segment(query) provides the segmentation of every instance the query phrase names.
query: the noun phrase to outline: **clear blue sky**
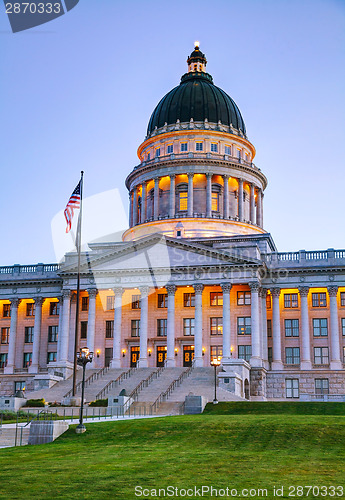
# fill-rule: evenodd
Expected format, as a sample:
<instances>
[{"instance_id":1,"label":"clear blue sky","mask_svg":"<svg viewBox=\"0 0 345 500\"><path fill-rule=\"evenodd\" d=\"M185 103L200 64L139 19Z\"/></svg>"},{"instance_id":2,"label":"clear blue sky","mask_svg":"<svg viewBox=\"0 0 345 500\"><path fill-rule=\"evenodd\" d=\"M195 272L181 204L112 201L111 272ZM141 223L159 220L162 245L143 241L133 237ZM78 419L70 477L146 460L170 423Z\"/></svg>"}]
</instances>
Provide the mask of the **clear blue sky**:
<instances>
[{"instance_id":1,"label":"clear blue sky","mask_svg":"<svg viewBox=\"0 0 345 500\"><path fill-rule=\"evenodd\" d=\"M51 220L65 205L78 180L81 168L85 171L85 195L90 196L112 188L119 188L127 211L128 196L124 184L125 177L137 163L136 149L144 139L150 114L162 96L178 83L186 68L186 59L193 47L194 40L199 40L208 60L208 69L217 85L224 89L237 103L245 120L248 136L257 149L256 163L268 177L269 183L264 200L264 226L273 236L280 251L306 249L345 248L344 216L345 72L345 2L341 0L198 0L166 2L158 1L80 0L79 4L67 14L41 27L16 34L11 33L3 4L0 5L1 107L1 167L0 200L2 218L0 264L54 262L55 258L50 229Z\"/></svg>"}]
</instances>

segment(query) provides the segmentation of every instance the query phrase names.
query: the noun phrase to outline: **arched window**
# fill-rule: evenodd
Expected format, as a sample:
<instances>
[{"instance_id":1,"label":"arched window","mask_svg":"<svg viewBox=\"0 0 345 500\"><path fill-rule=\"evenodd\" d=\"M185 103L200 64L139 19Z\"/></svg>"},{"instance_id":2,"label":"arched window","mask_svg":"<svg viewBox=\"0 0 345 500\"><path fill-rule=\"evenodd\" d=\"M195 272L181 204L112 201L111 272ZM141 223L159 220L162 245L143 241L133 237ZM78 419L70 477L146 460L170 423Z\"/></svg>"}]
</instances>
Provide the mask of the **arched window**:
<instances>
[{"instance_id":1,"label":"arched window","mask_svg":"<svg viewBox=\"0 0 345 500\"><path fill-rule=\"evenodd\" d=\"M221 190L221 186L218 184L214 184L212 185L211 202L211 208L212 212L219 212L219 197Z\"/></svg>"},{"instance_id":2,"label":"arched window","mask_svg":"<svg viewBox=\"0 0 345 500\"><path fill-rule=\"evenodd\" d=\"M188 186L186 183L182 183L177 186L176 190L178 197L178 210L181 211L187 211L188 207Z\"/></svg>"}]
</instances>

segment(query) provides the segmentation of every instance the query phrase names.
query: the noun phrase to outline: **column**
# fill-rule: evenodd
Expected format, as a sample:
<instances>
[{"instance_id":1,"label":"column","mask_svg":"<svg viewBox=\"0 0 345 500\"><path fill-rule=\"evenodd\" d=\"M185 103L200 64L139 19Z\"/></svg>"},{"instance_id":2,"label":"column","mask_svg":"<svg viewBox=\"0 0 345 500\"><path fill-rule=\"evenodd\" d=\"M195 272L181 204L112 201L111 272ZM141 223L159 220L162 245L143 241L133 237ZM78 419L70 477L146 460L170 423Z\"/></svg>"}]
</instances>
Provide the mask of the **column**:
<instances>
[{"instance_id":1,"label":"column","mask_svg":"<svg viewBox=\"0 0 345 500\"><path fill-rule=\"evenodd\" d=\"M194 174L188 174L188 198L187 213L188 217L192 217L193 215L193 180Z\"/></svg>"},{"instance_id":2,"label":"column","mask_svg":"<svg viewBox=\"0 0 345 500\"><path fill-rule=\"evenodd\" d=\"M254 184L251 184L250 187L250 219L251 223L255 224L255 189Z\"/></svg>"},{"instance_id":3,"label":"column","mask_svg":"<svg viewBox=\"0 0 345 500\"><path fill-rule=\"evenodd\" d=\"M228 219L229 217L229 177L227 176L223 176L224 188L224 192L223 190L224 195L223 199L224 203L223 212L223 217L224 219Z\"/></svg>"},{"instance_id":4,"label":"column","mask_svg":"<svg viewBox=\"0 0 345 500\"><path fill-rule=\"evenodd\" d=\"M330 364L330 368L335 370L339 370L343 368L342 365L340 353L339 323L338 316L338 309L337 300L338 286L329 286L328 290L330 306L330 345L331 349Z\"/></svg>"},{"instance_id":5,"label":"column","mask_svg":"<svg viewBox=\"0 0 345 500\"><path fill-rule=\"evenodd\" d=\"M141 368L148 367L147 352L148 323L148 297L150 289L147 285L143 287L140 287L141 297L141 307L140 330L140 348L139 367Z\"/></svg>"},{"instance_id":6,"label":"column","mask_svg":"<svg viewBox=\"0 0 345 500\"><path fill-rule=\"evenodd\" d=\"M250 361L251 366L258 367L262 367L262 357L261 359L262 345L260 327L259 299L259 282L250 282L249 285L251 289L251 329L252 351L252 355Z\"/></svg>"},{"instance_id":7,"label":"column","mask_svg":"<svg viewBox=\"0 0 345 500\"><path fill-rule=\"evenodd\" d=\"M274 288L271 290L272 296L272 327L273 343L272 370L282 370L283 366L281 354L281 339L280 316L280 303L279 305L280 289L278 288Z\"/></svg>"},{"instance_id":8,"label":"column","mask_svg":"<svg viewBox=\"0 0 345 500\"><path fill-rule=\"evenodd\" d=\"M262 227L262 193L261 189L257 189L257 201L256 220L256 224L260 227Z\"/></svg>"},{"instance_id":9,"label":"column","mask_svg":"<svg viewBox=\"0 0 345 500\"><path fill-rule=\"evenodd\" d=\"M121 287L115 287L113 290L115 295L114 306L114 318L113 341L113 356L110 364L111 368L121 368L121 342L122 320L122 297L125 290Z\"/></svg>"},{"instance_id":10,"label":"column","mask_svg":"<svg viewBox=\"0 0 345 500\"><path fill-rule=\"evenodd\" d=\"M88 289L89 301L88 315L87 336L87 346L91 352L94 352L94 361L93 365L95 365L96 358L95 347L95 333L96 311L96 301L97 289L91 288L93 289ZM94 368L90 362L87 366L87 368Z\"/></svg>"},{"instance_id":11,"label":"column","mask_svg":"<svg viewBox=\"0 0 345 500\"><path fill-rule=\"evenodd\" d=\"M137 187L135 187L133 193L133 210L132 208L133 216L132 214L133 226L134 226L137 224L138 220L138 191Z\"/></svg>"},{"instance_id":12,"label":"column","mask_svg":"<svg viewBox=\"0 0 345 500\"><path fill-rule=\"evenodd\" d=\"M171 175L170 178L170 189L169 208L169 214L170 218L174 218L175 216L175 175Z\"/></svg>"},{"instance_id":13,"label":"column","mask_svg":"<svg viewBox=\"0 0 345 500\"><path fill-rule=\"evenodd\" d=\"M11 300L11 315L10 330L9 339L8 356L7 365L4 369L4 374L13 374L15 366L15 349L17 329L18 307L20 303L20 299L15 298Z\"/></svg>"},{"instance_id":14,"label":"column","mask_svg":"<svg viewBox=\"0 0 345 500\"><path fill-rule=\"evenodd\" d=\"M61 336L60 336L62 325L62 296L58 297L59 301L59 317L58 328L57 347L57 357L56 355L57 362L60 361L60 357L61 341Z\"/></svg>"},{"instance_id":15,"label":"column","mask_svg":"<svg viewBox=\"0 0 345 500\"><path fill-rule=\"evenodd\" d=\"M195 367L203 367L202 346L202 294L204 286L203 284L194 284L195 298L195 316L194 339L194 351Z\"/></svg>"},{"instance_id":16,"label":"column","mask_svg":"<svg viewBox=\"0 0 345 500\"><path fill-rule=\"evenodd\" d=\"M168 300L167 323L167 367L175 367L175 306L175 295L177 288L174 284L165 286L168 294Z\"/></svg>"},{"instance_id":17,"label":"column","mask_svg":"<svg viewBox=\"0 0 345 500\"><path fill-rule=\"evenodd\" d=\"M154 220L158 220L159 214L159 179L158 177L154 179Z\"/></svg>"},{"instance_id":18,"label":"column","mask_svg":"<svg viewBox=\"0 0 345 500\"><path fill-rule=\"evenodd\" d=\"M70 319L71 292L70 290L63 290L62 295L63 295L62 322L62 326L61 331L59 334L61 338L60 351L60 361L64 363L68 362L69 339Z\"/></svg>"},{"instance_id":19,"label":"column","mask_svg":"<svg viewBox=\"0 0 345 500\"><path fill-rule=\"evenodd\" d=\"M267 326L267 307L266 303L267 291L266 289L261 288L261 292L259 294L261 298L261 312L262 334L262 358L266 369L268 366L268 349Z\"/></svg>"},{"instance_id":20,"label":"column","mask_svg":"<svg viewBox=\"0 0 345 500\"><path fill-rule=\"evenodd\" d=\"M312 369L311 354L310 339L309 316L308 303L308 299L309 287L301 287L299 289L301 308L301 353L300 370L308 370Z\"/></svg>"},{"instance_id":21,"label":"column","mask_svg":"<svg viewBox=\"0 0 345 500\"><path fill-rule=\"evenodd\" d=\"M239 185L238 190L238 216L240 221L244 220L243 219L243 180L241 177L238 181Z\"/></svg>"},{"instance_id":22,"label":"column","mask_svg":"<svg viewBox=\"0 0 345 500\"><path fill-rule=\"evenodd\" d=\"M146 201L147 195L147 183L145 182L143 182L142 187L142 192L141 211L141 223L144 223L146 219L146 213L147 199Z\"/></svg>"},{"instance_id":23,"label":"column","mask_svg":"<svg viewBox=\"0 0 345 500\"><path fill-rule=\"evenodd\" d=\"M45 299L41 297L37 297L35 300L35 311L34 330L34 334L32 356L32 361L31 365L28 370L29 373L39 373L39 361L40 341L41 333L42 311L42 306Z\"/></svg>"},{"instance_id":24,"label":"column","mask_svg":"<svg viewBox=\"0 0 345 500\"><path fill-rule=\"evenodd\" d=\"M212 174L208 173L206 175L207 182L206 193L206 217L212 218Z\"/></svg>"},{"instance_id":25,"label":"column","mask_svg":"<svg viewBox=\"0 0 345 500\"><path fill-rule=\"evenodd\" d=\"M221 285L223 293L223 359L227 360L231 358L231 334L230 311L230 292L232 287L231 283L222 283Z\"/></svg>"},{"instance_id":26,"label":"column","mask_svg":"<svg viewBox=\"0 0 345 500\"><path fill-rule=\"evenodd\" d=\"M132 227L133 225L133 191L129 192L129 227Z\"/></svg>"}]
</instances>

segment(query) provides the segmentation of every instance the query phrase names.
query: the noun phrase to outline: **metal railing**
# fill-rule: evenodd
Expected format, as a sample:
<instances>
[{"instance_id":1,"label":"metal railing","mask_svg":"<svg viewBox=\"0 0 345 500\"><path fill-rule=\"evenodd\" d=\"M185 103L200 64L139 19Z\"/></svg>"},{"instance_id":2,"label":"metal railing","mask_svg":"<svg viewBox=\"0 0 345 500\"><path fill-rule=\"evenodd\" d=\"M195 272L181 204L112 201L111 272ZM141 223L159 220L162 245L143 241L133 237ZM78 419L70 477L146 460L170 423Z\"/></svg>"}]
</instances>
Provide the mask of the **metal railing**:
<instances>
[{"instance_id":1,"label":"metal railing","mask_svg":"<svg viewBox=\"0 0 345 500\"><path fill-rule=\"evenodd\" d=\"M104 367L97 372L90 375L85 381L85 387L89 386L92 383L100 378L104 376L104 375L110 368L108 367ZM73 392L73 388L72 387L63 397L63 398L67 398L71 397ZM81 389L82 385L82 381L81 381L76 384L76 393Z\"/></svg>"},{"instance_id":2,"label":"metal railing","mask_svg":"<svg viewBox=\"0 0 345 500\"><path fill-rule=\"evenodd\" d=\"M120 385L122 381L127 379L130 378L136 369L136 367L132 367L127 371L119 375L116 379L111 381L97 394L95 400L104 399L104 396L112 389Z\"/></svg>"},{"instance_id":3,"label":"metal railing","mask_svg":"<svg viewBox=\"0 0 345 500\"><path fill-rule=\"evenodd\" d=\"M166 390L162 391L160 395L157 398L152 404L151 406L152 410L152 413L156 413L160 404L166 401L175 389L175 388L180 386L185 379L190 375L194 367L194 363L193 365L183 372L181 373L179 377L172 382Z\"/></svg>"},{"instance_id":4,"label":"metal railing","mask_svg":"<svg viewBox=\"0 0 345 500\"><path fill-rule=\"evenodd\" d=\"M163 367L160 367L149 375L146 379L142 380L132 391L129 395L128 397L129 399L122 407L125 414L129 409L133 401L137 401L139 393L145 388L149 386L153 379L157 379L162 373L165 370L166 366L161 366Z\"/></svg>"}]
</instances>

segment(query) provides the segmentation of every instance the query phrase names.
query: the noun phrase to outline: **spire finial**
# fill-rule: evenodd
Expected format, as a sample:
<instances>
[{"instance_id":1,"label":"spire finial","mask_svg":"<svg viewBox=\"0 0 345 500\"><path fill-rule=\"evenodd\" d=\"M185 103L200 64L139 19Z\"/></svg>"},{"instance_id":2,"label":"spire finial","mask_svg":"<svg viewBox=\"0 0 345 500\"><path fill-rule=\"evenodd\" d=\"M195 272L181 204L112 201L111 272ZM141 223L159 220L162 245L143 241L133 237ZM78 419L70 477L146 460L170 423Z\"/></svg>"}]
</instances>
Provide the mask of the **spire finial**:
<instances>
[{"instance_id":1,"label":"spire finial","mask_svg":"<svg viewBox=\"0 0 345 500\"><path fill-rule=\"evenodd\" d=\"M206 72L206 67L207 61L205 55L200 51L199 47L200 43L199 41L195 41L194 44L194 49L192 53L190 55L187 60L188 66L188 73L194 72L195 73L201 72L204 73Z\"/></svg>"}]
</instances>

